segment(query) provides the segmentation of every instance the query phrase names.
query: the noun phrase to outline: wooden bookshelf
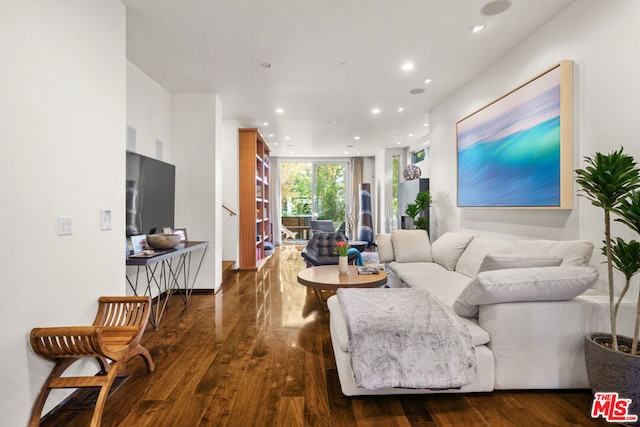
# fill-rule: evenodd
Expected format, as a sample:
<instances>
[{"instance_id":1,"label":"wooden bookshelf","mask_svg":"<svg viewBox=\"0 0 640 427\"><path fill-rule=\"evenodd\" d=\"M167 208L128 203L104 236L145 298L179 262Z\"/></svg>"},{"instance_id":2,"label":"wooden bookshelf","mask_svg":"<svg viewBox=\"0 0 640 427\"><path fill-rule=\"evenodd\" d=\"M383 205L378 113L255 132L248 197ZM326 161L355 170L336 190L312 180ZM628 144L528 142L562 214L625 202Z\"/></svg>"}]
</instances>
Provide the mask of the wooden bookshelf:
<instances>
[{"instance_id":1,"label":"wooden bookshelf","mask_svg":"<svg viewBox=\"0 0 640 427\"><path fill-rule=\"evenodd\" d=\"M270 160L271 151L267 142L256 128L240 128L239 133L239 257L238 269L243 270L258 270L269 257L265 257L265 242L273 242L270 214Z\"/></svg>"}]
</instances>

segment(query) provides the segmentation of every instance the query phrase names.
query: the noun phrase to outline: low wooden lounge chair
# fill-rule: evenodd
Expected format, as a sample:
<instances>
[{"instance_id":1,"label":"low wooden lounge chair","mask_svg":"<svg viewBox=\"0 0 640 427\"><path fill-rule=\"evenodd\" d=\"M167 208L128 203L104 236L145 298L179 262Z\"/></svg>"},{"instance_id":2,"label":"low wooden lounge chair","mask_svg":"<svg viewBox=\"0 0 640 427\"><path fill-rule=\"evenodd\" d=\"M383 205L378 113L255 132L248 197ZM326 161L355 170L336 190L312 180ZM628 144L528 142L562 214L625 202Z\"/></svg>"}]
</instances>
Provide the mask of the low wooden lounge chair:
<instances>
[{"instance_id":1,"label":"low wooden lounge chair","mask_svg":"<svg viewBox=\"0 0 640 427\"><path fill-rule=\"evenodd\" d=\"M290 230L286 227L283 225L281 225L281 231L283 238L283 242L285 242L288 240L292 240L297 243L296 237L298 233Z\"/></svg>"},{"instance_id":2,"label":"low wooden lounge chair","mask_svg":"<svg viewBox=\"0 0 640 427\"><path fill-rule=\"evenodd\" d=\"M148 297L122 296L124 297L100 297L98 311L92 326L82 326L35 328L31 331L30 339L33 350L40 356L56 363L43 386L33 407L29 427L39 426L42 409L52 388L71 388L100 387L91 423L92 427L99 427L109 390L119 372L132 357L139 355L143 358L148 372L154 371L154 364L149 353L140 343L143 334L148 321L151 301ZM103 370L100 375L79 377L62 377L63 372L76 361L85 357L95 357Z\"/></svg>"}]
</instances>

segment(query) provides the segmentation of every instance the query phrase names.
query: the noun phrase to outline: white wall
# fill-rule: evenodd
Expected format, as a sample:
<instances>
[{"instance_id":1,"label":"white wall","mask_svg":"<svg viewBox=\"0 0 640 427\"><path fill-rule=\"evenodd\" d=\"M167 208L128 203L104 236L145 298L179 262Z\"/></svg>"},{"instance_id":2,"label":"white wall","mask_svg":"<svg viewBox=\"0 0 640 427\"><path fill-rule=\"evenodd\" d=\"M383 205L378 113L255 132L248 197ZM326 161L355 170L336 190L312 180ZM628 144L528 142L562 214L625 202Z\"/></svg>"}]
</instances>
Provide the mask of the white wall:
<instances>
[{"instance_id":1,"label":"white wall","mask_svg":"<svg viewBox=\"0 0 640 427\"><path fill-rule=\"evenodd\" d=\"M16 0L2 2L0 9L0 91L3 100L0 104L2 155L0 159L0 178L3 182L0 218L4 226L1 254L5 296L0 303L0 322L3 326L0 377L0 410L3 425L22 426L27 424L33 403L53 364L33 354L27 338L32 327L92 324L100 295L121 295L125 294L124 213L125 134L126 116L125 7L117 0L62 0L54 2ZM57 216L72 216L73 235L57 236ZM112 231L100 231L100 211L103 207L112 210ZM45 412L59 402L64 393L54 393L49 399ZM97 372L97 364L82 364L79 369L90 374Z\"/></svg>"},{"instance_id":2,"label":"white wall","mask_svg":"<svg viewBox=\"0 0 640 427\"><path fill-rule=\"evenodd\" d=\"M405 165L406 150L399 148L395 149L386 149L377 154L374 161L375 169L375 194L377 195L374 204L375 208L373 221L375 230L379 233L385 231L384 220L386 214L386 210L392 208L393 186L393 156L400 155L400 169L402 170L404 163Z\"/></svg>"},{"instance_id":3,"label":"white wall","mask_svg":"<svg viewBox=\"0 0 640 427\"><path fill-rule=\"evenodd\" d=\"M216 179L216 167L220 174L222 159L217 154L216 141L221 141L223 136L217 137L217 133L222 133L221 102L217 95L209 93L172 93L171 98L171 121L172 161L176 166L176 195L175 228L187 228L189 240L209 241L209 249L194 288L218 289L221 283L221 229L216 230L216 220L221 214L221 190L216 191L217 186L221 185L220 179Z\"/></svg>"},{"instance_id":4,"label":"white wall","mask_svg":"<svg viewBox=\"0 0 640 427\"><path fill-rule=\"evenodd\" d=\"M223 121L223 140L221 146L221 157L226 160L222 163L222 174L224 178L224 183L222 186L222 202L237 214L239 214L239 145L239 134L238 129L242 127L238 120L228 119ZM239 215L232 216L224 210L222 212L222 240L224 244L222 247L222 260L237 261L239 258L239 248L238 244L239 234Z\"/></svg>"},{"instance_id":5,"label":"white wall","mask_svg":"<svg viewBox=\"0 0 640 427\"><path fill-rule=\"evenodd\" d=\"M126 114L127 126L136 130L136 146L134 151L140 154L166 162L171 164L171 98L170 93L129 60L127 60L126 73ZM126 273L132 283L136 283L135 277L139 272L137 267L126 267ZM156 139L163 142L163 150L161 158L156 155ZM138 283L138 293L142 294L144 289L143 283L147 279L141 279ZM156 297L159 292L151 287L150 292L152 297ZM133 290L128 288L127 293L133 295Z\"/></svg>"},{"instance_id":6,"label":"white wall","mask_svg":"<svg viewBox=\"0 0 640 427\"><path fill-rule=\"evenodd\" d=\"M437 215L436 236L448 231L467 229L508 239L518 236L555 239L587 239L599 244L603 237L602 212L582 198L575 197L572 211L552 211L460 209L456 208L456 157L456 122L470 113L563 59L574 60L574 169L585 166L582 158L598 151L609 152L624 145L626 151L640 161L640 146L634 124L640 109L640 59L636 53L640 32L634 17L640 17L640 2L617 0L603 2L588 0L578 0L527 40L431 112L431 185L436 201L431 215ZM594 253L593 265L599 264L599 248ZM616 225L616 230L625 230L622 226Z\"/></svg>"},{"instance_id":7,"label":"white wall","mask_svg":"<svg viewBox=\"0 0 640 427\"><path fill-rule=\"evenodd\" d=\"M171 104L171 97L169 92L152 79L133 63L127 60L127 97L126 101L127 111L127 126L136 129L136 152L140 154L166 162L171 163L171 128L170 124ZM156 157L156 139L163 142L163 158Z\"/></svg>"}]
</instances>

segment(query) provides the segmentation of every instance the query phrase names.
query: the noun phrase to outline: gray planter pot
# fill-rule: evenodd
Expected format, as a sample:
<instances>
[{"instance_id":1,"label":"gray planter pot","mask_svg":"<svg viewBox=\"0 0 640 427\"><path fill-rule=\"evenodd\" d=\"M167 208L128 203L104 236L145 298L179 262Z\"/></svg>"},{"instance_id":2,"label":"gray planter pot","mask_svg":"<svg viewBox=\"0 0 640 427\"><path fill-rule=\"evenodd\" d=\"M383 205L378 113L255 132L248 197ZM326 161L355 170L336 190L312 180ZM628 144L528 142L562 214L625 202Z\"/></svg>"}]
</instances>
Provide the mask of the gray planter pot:
<instances>
[{"instance_id":1,"label":"gray planter pot","mask_svg":"<svg viewBox=\"0 0 640 427\"><path fill-rule=\"evenodd\" d=\"M606 333L590 333L585 336L585 358L588 377L592 392L617 392L620 398L631 399L628 414L640 416L640 356L633 356L627 353L612 350L599 343L611 343L611 335ZM632 340L628 337L618 336L618 344L631 345ZM640 420L634 423L625 422L625 425L640 425Z\"/></svg>"}]
</instances>

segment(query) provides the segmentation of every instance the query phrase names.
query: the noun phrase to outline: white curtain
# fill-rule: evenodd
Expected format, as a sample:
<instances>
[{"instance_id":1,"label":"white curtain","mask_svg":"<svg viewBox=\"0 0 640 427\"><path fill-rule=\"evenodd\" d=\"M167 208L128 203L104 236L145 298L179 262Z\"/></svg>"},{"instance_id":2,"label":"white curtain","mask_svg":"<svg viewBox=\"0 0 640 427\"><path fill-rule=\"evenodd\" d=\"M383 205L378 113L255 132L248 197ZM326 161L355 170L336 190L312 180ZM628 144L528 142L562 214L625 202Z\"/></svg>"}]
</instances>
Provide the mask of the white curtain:
<instances>
[{"instance_id":1,"label":"white curtain","mask_svg":"<svg viewBox=\"0 0 640 427\"><path fill-rule=\"evenodd\" d=\"M282 204L281 201L281 159L273 157L271 159L270 182L270 215L273 231L273 241L274 245L280 245L282 240L281 231L282 216L281 209Z\"/></svg>"},{"instance_id":2,"label":"white curtain","mask_svg":"<svg viewBox=\"0 0 640 427\"><path fill-rule=\"evenodd\" d=\"M351 195L347 215L347 225L346 232L349 237L353 240L357 239L358 224L359 218L359 207L360 203L359 198L359 186L363 180L363 157L353 157L351 160Z\"/></svg>"}]
</instances>

